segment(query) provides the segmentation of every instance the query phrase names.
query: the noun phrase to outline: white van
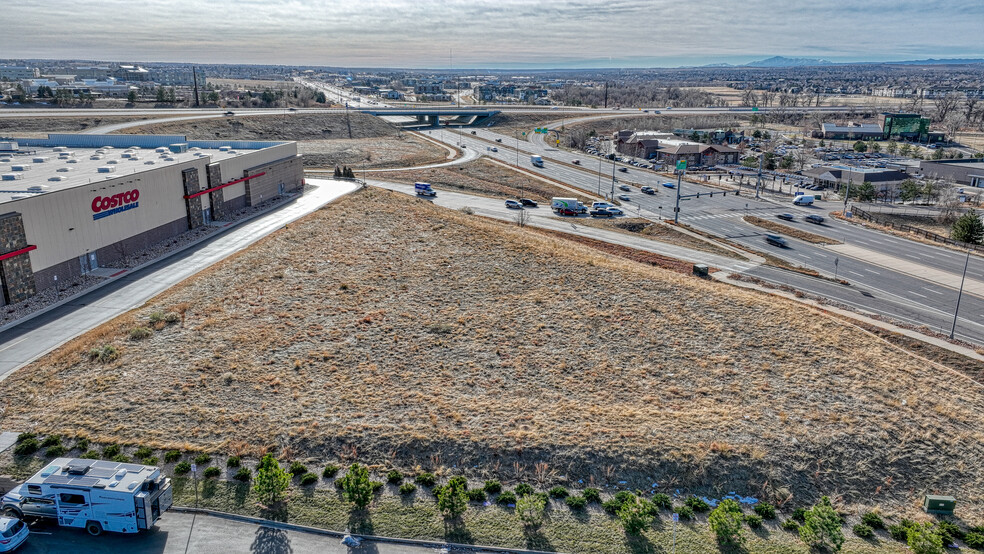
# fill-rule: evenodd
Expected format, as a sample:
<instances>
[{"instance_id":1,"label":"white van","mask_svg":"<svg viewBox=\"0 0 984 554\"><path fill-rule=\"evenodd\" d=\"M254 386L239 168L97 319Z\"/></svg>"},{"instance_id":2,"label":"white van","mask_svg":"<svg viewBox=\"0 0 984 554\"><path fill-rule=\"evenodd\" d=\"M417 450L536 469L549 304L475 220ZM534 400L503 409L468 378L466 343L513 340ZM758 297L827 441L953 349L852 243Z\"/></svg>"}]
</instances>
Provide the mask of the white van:
<instances>
[{"instance_id":1,"label":"white van","mask_svg":"<svg viewBox=\"0 0 984 554\"><path fill-rule=\"evenodd\" d=\"M798 195L793 200L793 205L811 205L814 203L815 197L812 195Z\"/></svg>"}]
</instances>

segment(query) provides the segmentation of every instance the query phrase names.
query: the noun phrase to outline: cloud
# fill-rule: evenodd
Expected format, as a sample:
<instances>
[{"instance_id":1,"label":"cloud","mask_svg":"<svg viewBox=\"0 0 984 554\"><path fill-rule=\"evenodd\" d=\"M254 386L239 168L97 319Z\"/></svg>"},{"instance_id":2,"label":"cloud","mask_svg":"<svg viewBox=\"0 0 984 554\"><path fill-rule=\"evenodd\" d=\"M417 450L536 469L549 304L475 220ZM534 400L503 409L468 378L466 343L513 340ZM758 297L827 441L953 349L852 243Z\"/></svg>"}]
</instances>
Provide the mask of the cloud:
<instances>
[{"instance_id":1,"label":"cloud","mask_svg":"<svg viewBox=\"0 0 984 554\"><path fill-rule=\"evenodd\" d=\"M287 0L279 3L266 0L150 0L144 1L104 0L80 5L79 0L51 0L41 3L16 0L4 6L4 30L0 43L5 56L150 61L189 61L223 63L269 63L348 66L447 67L452 51L455 66L490 67L516 64L567 65L606 59L645 65L660 65L660 60L694 60L694 64L765 55L815 56L846 60L981 56L980 28L984 28L984 3L977 0L949 0L943 10L938 3L904 0L813 0L809 2L692 0L688 2L661 0Z\"/></svg>"}]
</instances>

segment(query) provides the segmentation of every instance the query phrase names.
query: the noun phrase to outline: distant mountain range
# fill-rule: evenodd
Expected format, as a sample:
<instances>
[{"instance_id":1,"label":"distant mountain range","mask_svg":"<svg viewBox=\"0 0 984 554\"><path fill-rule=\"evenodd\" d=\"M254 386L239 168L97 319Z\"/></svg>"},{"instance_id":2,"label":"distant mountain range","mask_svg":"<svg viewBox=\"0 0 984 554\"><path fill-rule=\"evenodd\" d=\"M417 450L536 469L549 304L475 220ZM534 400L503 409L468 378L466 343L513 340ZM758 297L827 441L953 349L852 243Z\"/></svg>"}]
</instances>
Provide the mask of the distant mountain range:
<instances>
[{"instance_id":1,"label":"distant mountain range","mask_svg":"<svg viewBox=\"0 0 984 554\"><path fill-rule=\"evenodd\" d=\"M841 65L875 65L879 64L894 65L949 65L984 64L984 59L980 58L976 59L961 58L955 59L933 59L885 62L834 62L818 58L792 58L781 56L772 57L739 65L724 63L709 64L700 67L711 68L743 67L764 68L814 66Z\"/></svg>"}]
</instances>

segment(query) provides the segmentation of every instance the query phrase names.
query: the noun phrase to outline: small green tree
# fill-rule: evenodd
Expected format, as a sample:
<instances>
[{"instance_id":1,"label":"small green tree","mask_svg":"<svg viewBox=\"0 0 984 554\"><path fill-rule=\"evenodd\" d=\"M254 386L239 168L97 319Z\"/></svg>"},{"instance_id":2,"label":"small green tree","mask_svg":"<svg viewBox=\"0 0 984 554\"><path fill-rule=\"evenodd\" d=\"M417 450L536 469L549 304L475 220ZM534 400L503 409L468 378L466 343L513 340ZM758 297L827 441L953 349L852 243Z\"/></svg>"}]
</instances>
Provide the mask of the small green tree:
<instances>
[{"instance_id":1,"label":"small green tree","mask_svg":"<svg viewBox=\"0 0 984 554\"><path fill-rule=\"evenodd\" d=\"M438 500L438 507L445 519L452 520L456 519L462 515L467 509L468 505L468 499L466 493L467 483L464 477L455 477L450 480L446 486L440 488L437 496Z\"/></svg>"},{"instance_id":2,"label":"small green tree","mask_svg":"<svg viewBox=\"0 0 984 554\"><path fill-rule=\"evenodd\" d=\"M898 146L897 142L893 141L889 141L886 148L887 153L894 155L898 152Z\"/></svg>"},{"instance_id":3,"label":"small green tree","mask_svg":"<svg viewBox=\"0 0 984 554\"><path fill-rule=\"evenodd\" d=\"M863 202L869 202L874 200L876 193L875 189L871 182L866 181L851 190L852 196Z\"/></svg>"},{"instance_id":4,"label":"small green tree","mask_svg":"<svg viewBox=\"0 0 984 554\"><path fill-rule=\"evenodd\" d=\"M257 473L254 483L254 491L261 503L272 504L285 498L285 494L290 482L290 473L283 469L271 453L267 453L261 460L257 468Z\"/></svg>"},{"instance_id":5,"label":"small green tree","mask_svg":"<svg viewBox=\"0 0 984 554\"><path fill-rule=\"evenodd\" d=\"M880 153L882 148L880 144L870 140L870 144L869 148L872 152L876 153Z\"/></svg>"},{"instance_id":6,"label":"small green tree","mask_svg":"<svg viewBox=\"0 0 984 554\"><path fill-rule=\"evenodd\" d=\"M346 474L339 479L344 498L355 505L357 509L364 509L371 503L373 496L373 486L370 481L368 469L354 462L350 467Z\"/></svg>"},{"instance_id":7,"label":"small green tree","mask_svg":"<svg viewBox=\"0 0 984 554\"><path fill-rule=\"evenodd\" d=\"M631 498L627 499L617 511L617 515L623 526L625 532L631 535L638 535L651 524L655 510L653 509L651 504L646 500L633 495Z\"/></svg>"},{"instance_id":8,"label":"small green tree","mask_svg":"<svg viewBox=\"0 0 984 554\"><path fill-rule=\"evenodd\" d=\"M853 148L856 152L863 153L867 151L868 145L863 141L859 140L854 143Z\"/></svg>"},{"instance_id":9,"label":"small green tree","mask_svg":"<svg viewBox=\"0 0 984 554\"><path fill-rule=\"evenodd\" d=\"M156 93L156 101L159 103L164 103L166 100L166 94L165 90L163 86L158 86Z\"/></svg>"},{"instance_id":10,"label":"small green tree","mask_svg":"<svg viewBox=\"0 0 984 554\"><path fill-rule=\"evenodd\" d=\"M912 146L906 142L901 146L899 150L899 154L904 157L909 157L912 152Z\"/></svg>"},{"instance_id":11,"label":"small green tree","mask_svg":"<svg viewBox=\"0 0 984 554\"><path fill-rule=\"evenodd\" d=\"M914 524L907 529L907 544L914 554L943 554L943 539L931 523L924 523L922 524Z\"/></svg>"},{"instance_id":12,"label":"small green tree","mask_svg":"<svg viewBox=\"0 0 984 554\"><path fill-rule=\"evenodd\" d=\"M826 145L825 141L822 138L819 142L818 146L821 147L825 147Z\"/></svg>"},{"instance_id":13,"label":"small green tree","mask_svg":"<svg viewBox=\"0 0 984 554\"><path fill-rule=\"evenodd\" d=\"M762 132L759 130L757 129L753 131L752 136L753 138L758 139L762 138Z\"/></svg>"},{"instance_id":14,"label":"small green tree","mask_svg":"<svg viewBox=\"0 0 984 554\"><path fill-rule=\"evenodd\" d=\"M972 209L956 220L951 229L951 237L952 239L973 244L980 244L984 243L984 224L979 215L975 210Z\"/></svg>"},{"instance_id":15,"label":"small green tree","mask_svg":"<svg viewBox=\"0 0 984 554\"><path fill-rule=\"evenodd\" d=\"M135 103L137 99L137 94L135 90L131 89L130 89L127 95L127 101L130 103Z\"/></svg>"},{"instance_id":16,"label":"small green tree","mask_svg":"<svg viewBox=\"0 0 984 554\"><path fill-rule=\"evenodd\" d=\"M717 507L711 512L708 519L711 528L715 533L720 544L727 545L739 545L743 540L742 532L743 522L743 517L740 506L734 500L726 499L721 501Z\"/></svg>"},{"instance_id":17,"label":"small green tree","mask_svg":"<svg viewBox=\"0 0 984 554\"><path fill-rule=\"evenodd\" d=\"M841 549L845 539L841 526L841 519L834 509L828 497L824 495L819 502L805 513L805 520L799 531L801 539L812 548L825 548L837 551Z\"/></svg>"},{"instance_id":18,"label":"small green tree","mask_svg":"<svg viewBox=\"0 0 984 554\"><path fill-rule=\"evenodd\" d=\"M912 201L922 192L922 188L917 182L912 179L905 179L900 185L899 198L904 201Z\"/></svg>"},{"instance_id":19,"label":"small green tree","mask_svg":"<svg viewBox=\"0 0 984 554\"><path fill-rule=\"evenodd\" d=\"M792 168L795 160L793 156L790 154L782 157L778 166L782 169L787 169L787 170Z\"/></svg>"},{"instance_id":20,"label":"small green tree","mask_svg":"<svg viewBox=\"0 0 984 554\"><path fill-rule=\"evenodd\" d=\"M537 529L543 523L546 505L546 498L540 494L530 494L519 497L516 501L516 513L526 529L531 530Z\"/></svg>"}]
</instances>

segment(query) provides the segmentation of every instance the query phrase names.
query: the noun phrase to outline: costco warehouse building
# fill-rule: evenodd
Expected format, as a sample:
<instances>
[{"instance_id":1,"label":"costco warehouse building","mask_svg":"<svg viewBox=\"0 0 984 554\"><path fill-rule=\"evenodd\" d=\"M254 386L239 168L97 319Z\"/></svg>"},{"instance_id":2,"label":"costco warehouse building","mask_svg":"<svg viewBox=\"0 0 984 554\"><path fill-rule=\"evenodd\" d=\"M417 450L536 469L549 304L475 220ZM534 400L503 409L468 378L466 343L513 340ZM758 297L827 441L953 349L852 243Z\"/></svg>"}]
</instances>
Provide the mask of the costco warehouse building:
<instances>
[{"instance_id":1,"label":"costco warehouse building","mask_svg":"<svg viewBox=\"0 0 984 554\"><path fill-rule=\"evenodd\" d=\"M213 222L226 221L234 211L298 190L303 186L303 166L295 142L221 141L188 141L182 136L144 135L92 135L50 134L47 139L11 139L0 142L0 305L21 302L58 281L66 282L161 241Z\"/></svg>"}]
</instances>

